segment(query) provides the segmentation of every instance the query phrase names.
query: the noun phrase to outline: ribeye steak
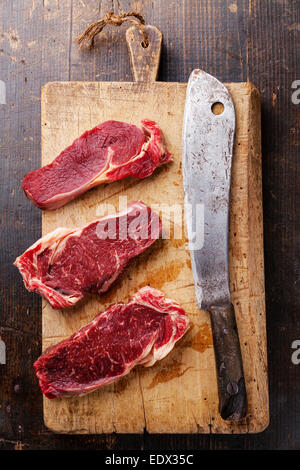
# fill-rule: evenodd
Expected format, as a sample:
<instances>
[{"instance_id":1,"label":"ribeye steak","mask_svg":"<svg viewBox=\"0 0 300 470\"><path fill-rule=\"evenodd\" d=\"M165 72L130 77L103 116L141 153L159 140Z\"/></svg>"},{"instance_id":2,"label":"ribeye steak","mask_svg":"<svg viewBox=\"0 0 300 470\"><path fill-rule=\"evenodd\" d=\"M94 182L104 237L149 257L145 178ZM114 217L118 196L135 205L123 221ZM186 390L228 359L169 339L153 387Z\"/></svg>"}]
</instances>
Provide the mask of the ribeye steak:
<instances>
[{"instance_id":1,"label":"ribeye steak","mask_svg":"<svg viewBox=\"0 0 300 470\"><path fill-rule=\"evenodd\" d=\"M128 304L118 303L111 306L105 311L98 314L94 320L67 339L47 349L34 364L35 371L42 391L49 398L75 395L79 396L89 393L102 386L108 384L125 375L136 365L151 366L157 361L162 359L171 351L175 344L187 331L189 324L189 319L185 312L175 301L165 298L161 291L148 287L144 287L135 294Z\"/></svg>"},{"instance_id":2,"label":"ribeye steak","mask_svg":"<svg viewBox=\"0 0 300 470\"><path fill-rule=\"evenodd\" d=\"M152 174L156 167L172 160L172 155L165 149L163 134L157 124L153 121L145 119L141 122L142 130L134 125L116 121L107 121L84 133L56 157L52 163L27 174L23 181L23 189L30 200L41 209L56 209L93 187L102 183L119 180L129 176L137 178L144 178Z\"/></svg>"},{"instance_id":3,"label":"ribeye steak","mask_svg":"<svg viewBox=\"0 0 300 470\"><path fill-rule=\"evenodd\" d=\"M142 202L132 202L124 211L103 217L77 229L58 228L40 239L16 259L15 263L23 277L25 286L28 290L38 292L45 297L54 308L63 308L73 305L89 292L100 294L106 292L123 271L131 259L143 252L158 239L161 233L161 221L158 215Z\"/></svg>"}]
</instances>

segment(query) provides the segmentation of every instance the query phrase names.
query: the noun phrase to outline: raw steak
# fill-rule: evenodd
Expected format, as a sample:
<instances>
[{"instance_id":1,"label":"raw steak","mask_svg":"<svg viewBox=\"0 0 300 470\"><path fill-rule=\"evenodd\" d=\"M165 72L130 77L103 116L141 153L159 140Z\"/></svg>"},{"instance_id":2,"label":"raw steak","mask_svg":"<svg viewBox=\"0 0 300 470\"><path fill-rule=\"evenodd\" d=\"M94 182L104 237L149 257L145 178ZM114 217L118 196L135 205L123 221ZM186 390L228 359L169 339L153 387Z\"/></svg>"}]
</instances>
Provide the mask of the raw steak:
<instances>
[{"instance_id":1,"label":"raw steak","mask_svg":"<svg viewBox=\"0 0 300 470\"><path fill-rule=\"evenodd\" d=\"M163 134L155 122L146 119L141 122L142 130L134 125L116 121L107 121L86 132L78 138L68 147L50 164L29 173L23 180L23 188L27 196L37 206L42 209L57 209L80 194L97 185L106 182L119 180L129 176L137 178L144 178L152 174L156 167L172 160L172 155L165 149Z\"/></svg>"},{"instance_id":2,"label":"raw steak","mask_svg":"<svg viewBox=\"0 0 300 470\"><path fill-rule=\"evenodd\" d=\"M126 267L130 260L148 248L161 234L161 222L159 216L142 202L132 202L124 211L98 219L81 228L73 229L59 228L41 238L24 253L16 259L15 263L23 277L25 287L31 291L37 291L47 299L53 308L63 308L73 305L89 292L100 294L106 292Z\"/></svg>"},{"instance_id":3,"label":"raw steak","mask_svg":"<svg viewBox=\"0 0 300 470\"><path fill-rule=\"evenodd\" d=\"M189 324L189 320L185 312L175 301L165 298L161 291L148 287L144 287L135 294L128 304L118 303L111 306L105 311L98 314L94 320L67 339L47 349L34 365L41 389L48 398L75 395L84 395L125 375L136 365L151 366L157 361L162 359L171 351L175 344L187 331Z\"/></svg>"}]
</instances>

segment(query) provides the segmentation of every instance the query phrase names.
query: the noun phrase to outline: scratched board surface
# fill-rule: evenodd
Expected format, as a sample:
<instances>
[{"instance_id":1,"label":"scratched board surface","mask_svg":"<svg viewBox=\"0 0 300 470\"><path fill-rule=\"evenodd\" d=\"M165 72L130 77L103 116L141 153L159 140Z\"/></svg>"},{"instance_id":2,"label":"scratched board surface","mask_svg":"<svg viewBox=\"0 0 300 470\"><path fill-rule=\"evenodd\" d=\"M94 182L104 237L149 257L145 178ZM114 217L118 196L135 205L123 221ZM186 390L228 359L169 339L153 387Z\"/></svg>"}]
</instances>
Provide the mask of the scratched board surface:
<instances>
[{"instance_id":1,"label":"scratched board surface","mask_svg":"<svg viewBox=\"0 0 300 470\"><path fill-rule=\"evenodd\" d=\"M156 242L152 247L136 259L110 290L102 296L90 295L74 307L61 311L54 311L47 302L43 301L43 349L69 336L112 303L127 300L140 288L146 285L162 290L166 296L175 299L185 308L191 320L191 329L169 355L151 368L138 367L124 378L84 397L52 400L44 399L44 421L49 428L59 433L142 433L145 429L152 433L241 433L262 431L268 424L268 401L262 228L260 130L260 104L257 90L249 84L227 84L236 107L237 121L232 182L230 237L230 269L232 298L235 306L243 356L249 404L247 417L240 424L231 424L222 420L218 413L218 399L213 347L208 313L198 309L195 301L191 265L184 232L181 228L180 217L175 219L166 207L183 204L183 193L181 169L181 131L186 88L186 84L157 82L152 84L105 82L52 82L42 89L42 164L47 164L84 131L108 119L120 120L138 125L144 117L157 121L164 133L168 149L174 156L174 162L157 169L152 176L144 180L129 179L96 187L58 210L43 213L42 231L44 235L59 226L78 227L113 209L118 210L126 201L141 200L150 205L159 204L163 220L165 238ZM170 240L166 235L170 229Z\"/></svg>"}]
</instances>

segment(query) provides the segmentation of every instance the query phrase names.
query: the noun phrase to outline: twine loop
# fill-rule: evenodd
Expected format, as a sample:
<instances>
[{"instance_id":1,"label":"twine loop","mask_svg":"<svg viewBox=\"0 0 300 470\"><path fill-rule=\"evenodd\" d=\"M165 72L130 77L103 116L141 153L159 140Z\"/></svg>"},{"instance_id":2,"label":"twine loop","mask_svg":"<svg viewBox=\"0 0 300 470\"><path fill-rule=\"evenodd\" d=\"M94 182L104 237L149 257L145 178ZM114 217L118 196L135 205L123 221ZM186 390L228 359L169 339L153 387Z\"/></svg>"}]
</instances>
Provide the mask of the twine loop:
<instances>
[{"instance_id":1,"label":"twine loop","mask_svg":"<svg viewBox=\"0 0 300 470\"><path fill-rule=\"evenodd\" d=\"M141 33L142 37L142 46L146 48L149 44L149 40L146 34L145 29L145 21L142 15L135 11L131 11L126 13L122 13L118 15L113 12L109 11L104 17L90 24L86 30L77 38L77 42L80 44L80 48L86 46L90 49L94 47L94 41L96 36L103 30L106 25L121 26L125 22L129 22L133 24L138 27Z\"/></svg>"}]
</instances>

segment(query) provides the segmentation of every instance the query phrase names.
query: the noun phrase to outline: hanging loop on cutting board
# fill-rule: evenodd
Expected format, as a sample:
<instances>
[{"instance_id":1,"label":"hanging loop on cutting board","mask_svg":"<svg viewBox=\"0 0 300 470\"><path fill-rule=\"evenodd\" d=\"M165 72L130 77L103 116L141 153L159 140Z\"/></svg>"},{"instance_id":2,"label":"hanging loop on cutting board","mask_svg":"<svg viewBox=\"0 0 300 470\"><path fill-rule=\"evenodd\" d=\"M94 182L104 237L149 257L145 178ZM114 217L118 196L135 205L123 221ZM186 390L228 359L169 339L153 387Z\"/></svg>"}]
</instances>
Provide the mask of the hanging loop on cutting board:
<instances>
[{"instance_id":1,"label":"hanging loop on cutting board","mask_svg":"<svg viewBox=\"0 0 300 470\"><path fill-rule=\"evenodd\" d=\"M123 12L117 15L114 12L108 11L104 17L90 24L86 30L77 38L77 42L79 43L81 48L86 46L91 50L94 46L94 41L96 36L101 33L106 25L121 26L125 22L129 22L133 24L137 27L140 32L142 39L143 44L146 46L148 45L148 39L147 35L145 31L145 21L143 16L139 13L135 11L126 12L128 13Z\"/></svg>"},{"instance_id":2,"label":"hanging loop on cutting board","mask_svg":"<svg viewBox=\"0 0 300 470\"><path fill-rule=\"evenodd\" d=\"M116 14L108 11L104 17L90 24L86 30L76 39L81 47L87 46L89 49L93 49L95 37L100 34L106 25L120 26L125 22L129 22L133 24L126 32L126 40L128 45L133 75L136 82L154 82L157 76L159 65L162 41L162 34L160 30L154 26L150 25L146 25L143 16L137 12L131 10L131 12Z\"/></svg>"},{"instance_id":3,"label":"hanging loop on cutting board","mask_svg":"<svg viewBox=\"0 0 300 470\"><path fill-rule=\"evenodd\" d=\"M126 32L126 40L128 45L133 75L136 82L155 82L158 72L161 51L162 39L162 33L157 27L150 25L145 25L145 32L148 38L148 45L145 45L141 39L141 35L138 29L134 26L129 28Z\"/></svg>"}]
</instances>

